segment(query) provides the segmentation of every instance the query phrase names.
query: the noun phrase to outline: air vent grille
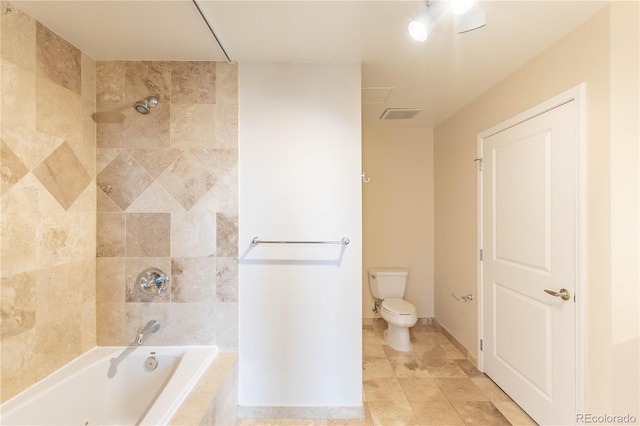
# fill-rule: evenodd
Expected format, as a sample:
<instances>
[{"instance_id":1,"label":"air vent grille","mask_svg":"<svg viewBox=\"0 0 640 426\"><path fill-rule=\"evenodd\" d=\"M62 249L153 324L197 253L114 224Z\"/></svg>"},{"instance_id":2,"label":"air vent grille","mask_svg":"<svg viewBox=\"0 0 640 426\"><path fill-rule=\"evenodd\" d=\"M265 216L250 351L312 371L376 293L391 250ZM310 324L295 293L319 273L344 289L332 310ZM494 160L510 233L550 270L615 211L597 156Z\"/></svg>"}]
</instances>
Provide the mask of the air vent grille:
<instances>
[{"instance_id":1,"label":"air vent grille","mask_svg":"<svg viewBox=\"0 0 640 426\"><path fill-rule=\"evenodd\" d=\"M423 109L409 108L389 108L381 115L380 119L385 120L406 120L411 119Z\"/></svg>"}]
</instances>

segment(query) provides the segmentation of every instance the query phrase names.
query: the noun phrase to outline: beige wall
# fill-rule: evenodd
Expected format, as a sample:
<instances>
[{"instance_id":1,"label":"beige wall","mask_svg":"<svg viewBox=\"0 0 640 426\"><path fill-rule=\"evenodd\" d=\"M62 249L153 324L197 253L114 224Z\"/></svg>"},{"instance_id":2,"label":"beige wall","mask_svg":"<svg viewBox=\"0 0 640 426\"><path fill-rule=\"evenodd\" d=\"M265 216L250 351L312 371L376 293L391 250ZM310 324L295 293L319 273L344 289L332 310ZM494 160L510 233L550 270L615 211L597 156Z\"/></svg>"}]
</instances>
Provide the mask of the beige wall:
<instances>
[{"instance_id":1,"label":"beige wall","mask_svg":"<svg viewBox=\"0 0 640 426\"><path fill-rule=\"evenodd\" d=\"M3 401L49 374L96 344L95 321L95 218L96 214L95 167L95 125L91 116L95 109L95 62L46 28L7 3L2 4L2 74L1 87L2 99L1 266L1 326L2 356L0 364Z\"/></svg>"},{"instance_id":2,"label":"beige wall","mask_svg":"<svg viewBox=\"0 0 640 426\"><path fill-rule=\"evenodd\" d=\"M613 389L612 406L613 412L640 414L640 279L638 259L640 255L640 161L640 51L640 3L635 2L616 2L611 5L611 127L611 193L612 289L612 383Z\"/></svg>"},{"instance_id":3,"label":"beige wall","mask_svg":"<svg viewBox=\"0 0 640 426\"><path fill-rule=\"evenodd\" d=\"M98 159L97 270L98 345L126 345L133 341L136 331L153 318L161 323L160 330L147 339L148 344L215 344L223 348L237 348L237 281L237 233L238 219L237 196L237 67L226 63L204 62L97 62L97 155ZM143 294L134 286L138 274L149 267L156 267L171 275L170 289L160 296L150 297ZM137 113L130 105L150 95L158 95L159 103L147 116Z\"/></svg>"},{"instance_id":4,"label":"beige wall","mask_svg":"<svg viewBox=\"0 0 640 426\"><path fill-rule=\"evenodd\" d=\"M373 267L403 267L409 269L409 280L405 298L417 307L418 317L433 317L434 310L433 293L433 260L434 256L433 233L433 129L399 128L395 129L365 128L363 132L363 169L371 180L363 186L363 317L380 316L372 313L373 300L368 286L367 269Z\"/></svg>"},{"instance_id":5,"label":"beige wall","mask_svg":"<svg viewBox=\"0 0 640 426\"><path fill-rule=\"evenodd\" d=\"M621 101L616 97L615 85L630 88L637 87L638 74L627 69L637 70L637 4L629 6L614 2L570 34L484 94L435 129L435 224L436 228L435 259L435 315L439 322L474 353L477 347L477 305L461 307L448 296L460 283L470 292L476 293L476 172L473 160L476 155L476 137L479 132L582 82L586 82L585 164L586 232L586 355L586 408L590 413L612 411L612 386L621 392L638 391L612 374L612 335L617 324L611 321L616 309L629 308L622 300L625 294L621 287L632 286L637 290L637 271L631 274L632 281L625 285L613 282L612 267L625 259L617 247L622 248L626 243L613 241L612 222L630 204L636 217L629 221L637 228L637 209L638 190L636 154L624 164L633 171L627 178L617 177L614 172L618 164L617 146L627 146L632 154L637 152L637 103ZM636 109L636 115L613 118L618 108L625 108L630 105ZM630 126L630 131L619 141L617 132L624 126ZM632 32L611 31L621 25ZM627 185L619 186L620 180L631 179ZM635 49L627 59L620 49L624 52ZM631 6L631 11L618 9ZM637 251L637 241L632 244Z\"/></svg>"}]
</instances>

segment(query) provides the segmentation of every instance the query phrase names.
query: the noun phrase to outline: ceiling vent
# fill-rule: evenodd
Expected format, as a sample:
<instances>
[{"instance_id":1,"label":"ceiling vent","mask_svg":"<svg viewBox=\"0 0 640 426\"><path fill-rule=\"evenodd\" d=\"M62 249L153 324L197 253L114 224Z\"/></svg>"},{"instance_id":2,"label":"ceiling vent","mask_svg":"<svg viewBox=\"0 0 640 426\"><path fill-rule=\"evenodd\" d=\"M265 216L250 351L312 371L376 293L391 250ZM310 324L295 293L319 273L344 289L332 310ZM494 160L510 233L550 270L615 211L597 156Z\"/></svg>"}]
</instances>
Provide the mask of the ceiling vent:
<instances>
[{"instance_id":1,"label":"ceiling vent","mask_svg":"<svg viewBox=\"0 0 640 426\"><path fill-rule=\"evenodd\" d=\"M404 120L411 119L423 109L409 108L387 108L380 118L380 119L385 120Z\"/></svg>"}]
</instances>

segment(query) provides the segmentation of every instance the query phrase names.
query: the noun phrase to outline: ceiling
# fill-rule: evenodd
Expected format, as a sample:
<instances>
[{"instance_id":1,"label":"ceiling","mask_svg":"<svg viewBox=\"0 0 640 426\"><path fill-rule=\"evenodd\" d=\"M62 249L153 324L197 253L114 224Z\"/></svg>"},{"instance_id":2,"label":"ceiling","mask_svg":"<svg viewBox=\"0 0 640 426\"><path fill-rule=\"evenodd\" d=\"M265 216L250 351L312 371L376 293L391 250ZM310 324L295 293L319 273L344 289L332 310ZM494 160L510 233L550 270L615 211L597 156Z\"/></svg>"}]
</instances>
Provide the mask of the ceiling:
<instances>
[{"instance_id":1,"label":"ceiling","mask_svg":"<svg viewBox=\"0 0 640 426\"><path fill-rule=\"evenodd\" d=\"M305 1L258 0L197 0L200 7L234 62L252 62L362 63L362 88L382 87L394 89L375 103L367 103L374 92L366 91L363 96L363 126L368 127L434 127L569 32L605 6L607 1L543 1L539 0L481 1L478 5L486 10L487 26L461 35L456 33L454 18L450 13L442 14L433 33L425 43L414 42L406 32L407 22L425 7L425 1L327 0ZM197 11L191 0L86 0L56 1L13 0L21 8L96 60L226 60ZM379 120L386 108L416 108L422 110L411 120Z\"/></svg>"}]
</instances>

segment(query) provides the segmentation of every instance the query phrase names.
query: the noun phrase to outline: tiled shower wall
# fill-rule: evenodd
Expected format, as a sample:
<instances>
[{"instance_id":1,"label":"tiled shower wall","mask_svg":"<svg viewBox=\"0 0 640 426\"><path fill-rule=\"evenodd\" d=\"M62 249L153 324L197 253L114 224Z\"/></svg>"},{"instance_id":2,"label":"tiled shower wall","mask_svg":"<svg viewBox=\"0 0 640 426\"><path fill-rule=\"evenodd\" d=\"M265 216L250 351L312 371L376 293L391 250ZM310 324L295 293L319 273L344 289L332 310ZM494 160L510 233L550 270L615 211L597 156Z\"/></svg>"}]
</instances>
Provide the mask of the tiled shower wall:
<instances>
[{"instance_id":1,"label":"tiled shower wall","mask_svg":"<svg viewBox=\"0 0 640 426\"><path fill-rule=\"evenodd\" d=\"M150 319L160 320L161 330L147 339L148 344L213 344L230 349L237 348L237 71L234 65L199 62L96 62L8 2L1 2L0 37L1 230L0 245L0 401L5 401L96 345L131 344L137 330ZM132 277L148 266L160 267L172 276L171 289L158 299L146 299L131 288ZM130 103L157 94L161 102L148 116L135 113Z\"/></svg>"},{"instance_id":2,"label":"tiled shower wall","mask_svg":"<svg viewBox=\"0 0 640 426\"><path fill-rule=\"evenodd\" d=\"M124 345L133 342L136 331L153 319L160 321L160 330L147 339L147 344L215 344L222 348L236 349L238 332L237 171L237 67L226 63L204 62L109 62L97 62L97 316L99 345ZM139 272L155 266L171 276L170 289L154 298L146 296L134 287ZM160 101L147 116L136 112L130 104L153 95Z\"/></svg>"},{"instance_id":3,"label":"tiled shower wall","mask_svg":"<svg viewBox=\"0 0 640 426\"><path fill-rule=\"evenodd\" d=\"M91 114L95 112L95 62L90 58L9 3L2 2L1 21L1 157L1 308L0 340L2 344L0 366L2 391L0 399L4 401L96 345L95 263L96 225L96 175L95 124Z\"/></svg>"}]
</instances>

